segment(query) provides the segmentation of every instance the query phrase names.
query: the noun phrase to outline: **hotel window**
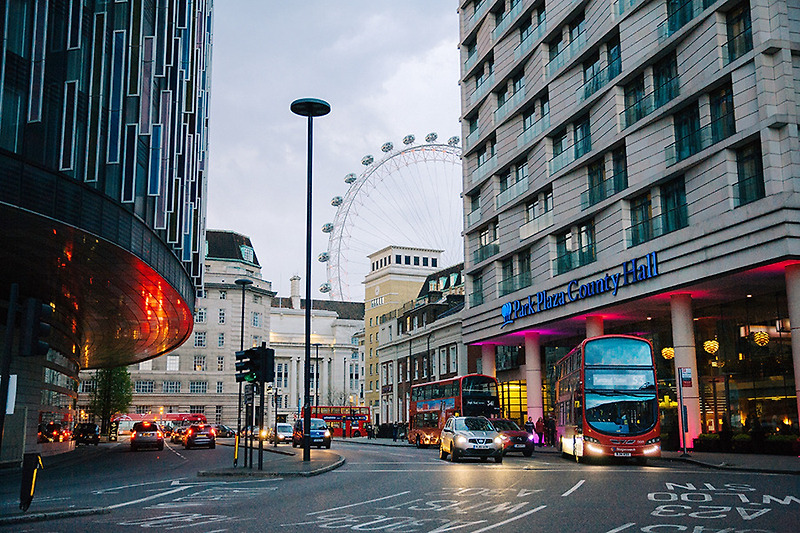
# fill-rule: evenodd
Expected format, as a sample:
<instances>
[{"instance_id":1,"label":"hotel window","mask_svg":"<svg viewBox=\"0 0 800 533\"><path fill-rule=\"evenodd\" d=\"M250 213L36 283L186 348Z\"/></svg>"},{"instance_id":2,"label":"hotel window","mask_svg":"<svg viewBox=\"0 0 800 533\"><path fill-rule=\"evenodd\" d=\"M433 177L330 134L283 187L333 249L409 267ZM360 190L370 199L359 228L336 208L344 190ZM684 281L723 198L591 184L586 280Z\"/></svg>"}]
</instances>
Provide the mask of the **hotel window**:
<instances>
[{"instance_id":1,"label":"hotel window","mask_svg":"<svg viewBox=\"0 0 800 533\"><path fill-rule=\"evenodd\" d=\"M701 143L699 108L697 102L693 102L690 106L678 112L674 117L674 130L677 162L683 160L695 154L700 151Z\"/></svg>"},{"instance_id":2,"label":"hotel window","mask_svg":"<svg viewBox=\"0 0 800 533\"><path fill-rule=\"evenodd\" d=\"M457 345L450 345L449 350L450 372L453 373L457 372Z\"/></svg>"},{"instance_id":3,"label":"hotel window","mask_svg":"<svg viewBox=\"0 0 800 533\"><path fill-rule=\"evenodd\" d=\"M162 393L168 393L173 394L181 392L181 381L163 381L162 384Z\"/></svg>"},{"instance_id":4,"label":"hotel window","mask_svg":"<svg viewBox=\"0 0 800 533\"><path fill-rule=\"evenodd\" d=\"M215 423L217 424L221 424L222 418L223 406L219 405L218 404L215 408Z\"/></svg>"},{"instance_id":5,"label":"hotel window","mask_svg":"<svg viewBox=\"0 0 800 533\"><path fill-rule=\"evenodd\" d=\"M553 206L553 195L552 188L549 188L539 193L535 200L526 204L526 223L535 219L550 211Z\"/></svg>"},{"instance_id":6,"label":"hotel window","mask_svg":"<svg viewBox=\"0 0 800 533\"><path fill-rule=\"evenodd\" d=\"M518 255L518 260L519 270L517 288L523 288L531 285L531 258L532 252L530 248L525 250Z\"/></svg>"},{"instance_id":7,"label":"hotel window","mask_svg":"<svg viewBox=\"0 0 800 533\"><path fill-rule=\"evenodd\" d=\"M225 290L220 290L219 293L219 299L224 300L227 298L227 291Z\"/></svg>"},{"instance_id":8,"label":"hotel window","mask_svg":"<svg viewBox=\"0 0 800 533\"><path fill-rule=\"evenodd\" d=\"M226 322L226 311L224 308L220 308L222 309L219 309L218 322L220 324L225 324Z\"/></svg>"},{"instance_id":9,"label":"hotel window","mask_svg":"<svg viewBox=\"0 0 800 533\"><path fill-rule=\"evenodd\" d=\"M752 28L749 3L746 2L735 7L726 14L727 24L727 57L723 58L727 62L732 62L753 49L752 32Z\"/></svg>"},{"instance_id":10,"label":"hotel window","mask_svg":"<svg viewBox=\"0 0 800 533\"><path fill-rule=\"evenodd\" d=\"M419 378L419 370L420 370L419 366L420 360L416 358L412 358L412 363L414 371L414 380L418 380Z\"/></svg>"},{"instance_id":11,"label":"hotel window","mask_svg":"<svg viewBox=\"0 0 800 533\"><path fill-rule=\"evenodd\" d=\"M150 380L140 380L142 381L137 380L135 383L134 389L136 393L154 393L154 381Z\"/></svg>"},{"instance_id":12,"label":"hotel window","mask_svg":"<svg viewBox=\"0 0 800 533\"><path fill-rule=\"evenodd\" d=\"M206 371L206 359L204 355L195 355L193 359L193 371Z\"/></svg>"},{"instance_id":13,"label":"hotel window","mask_svg":"<svg viewBox=\"0 0 800 533\"><path fill-rule=\"evenodd\" d=\"M563 40L562 34L559 32L555 40L549 43L548 47L549 49L549 61L553 61L563 50L565 48L565 44Z\"/></svg>"},{"instance_id":14,"label":"hotel window","mask_svg":"<svg viewBox=\"0 0 800 533\"><path fill-rule=\"evenodd\" d=\"M612 154L613 177L614 192L615 194L623 190L628 187L626 150L623 145L621 148L615 150Z\"/></svg>"},{"instance_id":15,"label":"hotel window","mask_svg":"<svg viewBox=\"0 0 800 533\"><path fill-rule=\"evenodd\" d=\"M225 334L223 333L219 333L218 336L218 347L224 347L225 341Z\"/></svg>"},{"instance_id":16,"label":"hotel window","mask_svg":"<svg viewBox=\"0 0 800 533\"><path fill-rule=\"evenodd\" d=\"M261 304L262 302L262 296L257 294L254 294L253 297L253 303L256 304Z\"/></svg>"},{"instance_id":17,"label":"hotel window","mask_svg":"<svg viewBox=\"0 0 800 533\"><path fill-rule=\"evenodd\" d=\"M522 116L523 120L523 131L527 131L530 128L535 124L537 120L537 116L535 106L531 106L530 108L523 112Z\"/></svg>"},{"instance_id":18,"label":"hotel window","mask_svg":"<svg viewBox=\"0 0 800 533\"><path fill-rule=\"evenodd\" d=\"M759 142L757 141L737 150L736 152L737 166L737 183L735 189L735 205L738 206L744 205L765 197L765 186L763 172L762 156Z\"/></svg>"},{"instance_id":19,"label":"hotel window","mask_svg":"<svg viewBox=\"0 0 800 533\"><path fill-rule=\"evenodd\" d=\"M139 363L138 368L141 371L148 371L152 370L152 360L147 360L149 361L144 361Z\"/></svg>"},{"instance_id":20,"label":"hotel window","mask_svg":"<svg viewBox=\"0 0 800 533\"><path fill-rule=\"evenodd\" d=\"M472 292L470 295L470 306L476 306L482 304L484 300L483 291L483 279L481 274L476 274L472 276Z\"/></svg>"},{"instance_id":21,"label":"hotel window","mask_svg":"<svg viewBox=\"0 0 800 533\"><path fill-rule=\"evenodd\" d=\"M563 131L558 132L552 137L552 141L553 157L557 157L567 149L567 141L568 139L566 130L561 130Z\"/></svg>"},{"instance_id":22,"label":"hotel window","mask_svg":"<svg viewBox=\"0 0 800 533\"><path fill-rule=\"evenodd\" d=\"M676 97L679 93L676 54L673 52L653 66L655 102L655 108L659 108Z\"/></svg>"},{"instance_id":23,"label":"hotel window","mask_svg":"<svg viewBox=\"0 0 800 533\"><path fill-rule=\"evenodd\" d=\"M254 251L252 247L244 245L241 245L240 247L242 258L244 261L252 263L254 259Z\"/></svg>"},{"instance_id":24,"label":"hotel window","mask_svg":"<svg viewBox=\"0 0 800 533\"><path fill-rule=\"evenodd\" d=\"M652 210L650 193L631 199L630 206L631 226L630 245L634 246L653 239Z\"/></svg>"},{"instance_id":25,"label":"hotel window","mask_svg":"<svg viewBox=\"0 0 800 533\"><path fill-rule=\"evenodd\" d=\"M148 405L137 405L136 408L136 414L143 415L148 414L150 411L150 406Z\"/></svg>"},{"instance_id":26,"label":"hotel window","mask_svg":"<svg viewBox=\"0 0 800 533\"><path fill-rule=\"evenodd\" d=\"M96 379L90 379L81 381L80 385L79 392L86 393L91 393L95 392L97 384Z\"/></svg>"},{"instance_id":27,"label":"hotel window","mask_svg":"<svg viewBox=\"0 0 800 533\"><path fill-rule=\"evenodd\" d=\"M395 264L402 264L402 256L400 255L395 255Z\"/></svg>"},{"instance_id":28,"label":"hotel window","mask_svg":"<svg viewBox=\"0 0 800 533\"><path fill-rule=\"evenodd\" d=\"M600 61L599 52L595 52L583 62L583 76L584 90L585 94L590 95L597 91L600 87L600 78L599 74L602 68Z\"/></svg>"},{"instance_id":29,"label":"hotel window","mask_svg":"<svg viewBox=\"0 0 800 533\"><path fill-rule=\"evenodd\" d=\"M411 263L411 257L407 255L405 256L404 257L404 264L406 265L410 265Z\"/></svg>"},{"instance_id":30,"label":"hotel window","mask_svg":"<svg viewBox=\"0 0 800 533\"><path fill-rule=\"evenodd\" d=\"M644 78L640 74L636 79L624 86L624 103L625 107L624 114L624 126L629 126L642 118L647 114L644 96Z\"/></svg>"},{"instance_id":31,"label":"hotel window","mask_svg":"<svg viewBox=\"0 0 800 533\"><path fill-rule=\"evenodd\" d=\"M261 327L261 320L262 316L260 312L252 312L252 319L251 323L253 327Z\"/></svg>"},{"instance_id":32,"label":"hotel window","mask_svg":"<svg viewBox=\"0 0 800 533\"><path fill-rule=\"evenodd\" d=\"M218 394L222 394L223 392L223 382L221 381L217 381L216 384L216 393Z\"/></svg>"},{"instance_id":33,"label":"hotel window","mask_svg":"<svg viewBox=\"0 0 800 533\"><path fill-rule=\"evenodd\" d=\"M561 274L592 262L596 260L595 251L595 239L593 221L588 221L577 228L577 231L570 230L556 236L556 249L557 255L554 266L556 275Z\"/></svg>"},{"instance_id":34,"label":"hotel window","mask_svg":"<svg viewBox=\"0 0 800 533\"><path fill-rule=\"evenodd\" d=\"M207 394L207 382L203 381L191 381L189 387L189 394Z\"/></svg>"},{"instance_id":35,"label":"hotel window","mask_svg":"<svg viewBox=\"0 0 800 533\"><path fill-rule=\"evenodd\" d=\"M175 371L179 371L179 356L168 355L166 363L166 370L169 372Z\"/></svg>"},{"instance_id":36,"label":"hotel window","mask_svg":"<svg viewBox=\"0 0 800 533\"><path fill-rule=\"evenodd\" d=\"M198 308L195 312L195 322L198 323L205 323L206 321L206 308Z\"/></svg>"},{"instance_id":37,"label":"hotel window","mask_svg":"<svg viewBox=\"0 0 800 533\"><path fill-rule=\"evenodd\" d=\"M588 164L588 202L590 206L600 202L606 198L605 175L605 163L603 159Z\"/></svg>"},{"instance_id":38,"label":"hotel window","mask_svg":"<svg viewBox=\"0 0 800 533\"><path fill-rule=\"evenodd\" d=\"M206 332L202 331L199 331L194 333L194 347L199 348L206 347Z\"/></svg>"},{"instance_id":39,"label":"hotel window","mask_svg":"<svg viewBox=\"0 0 800 533\"><path fill-rule=\"evenodd\" d=\"M662 185L660 189L661 203L662 233L668 233L688 226L688 217L684 181L684 177L680 177Z\"/></svg>"},{"instance_id":40,"label":"hotel window","mask_svg":"<svg viewBox=\"0 0 800 533\"><path fill-rule=\"evenodd\" d=\"M583 13L581 13L570 23L569 28L570 38L570 42L576 41L579 37L585 30L585 18Z\"/></svg>"},{"instance_id":41,"label":"hotel window","mask_svg":"<svg viewBox=\"0 0 800 533\"><path fill-rule=\"evenodd\" d=\"M711 124L712 143L718 142L732 135L736 132L733 104L733 93L731 85L729 84L714 91L710 94Z\"/></svg>"},{"instance_id":42,"label":"hotel window","mask_svg":"<svg viewBox=\"0 0 800 533\"><path fill-rule=\"evenodd\" d=\"M573 133L574 137L574 150L576 160L591 151L591 138L589 118L588 115L575 124Z\"/></svg>"},{"instance_id":43,"label":"hotel window","mask_svg":"<svg viewBox=\"0 0 800 533\"><path fill-rule=\"evenodd\" d=\"M438 259L436 258L431 258L431 267L435 267L434 268L438 267Z\"/></svg>"},{"instance_id":44,"label":"hotel window","mask_svg":"<svg viewBox=\"0 0 800 533\"><path fill-rule=\"evenodd\" d=\"M225 357L223 356L217 356L217 371L222 372L225 370L225 364L224 366L225 361Z\"/></svg>"}]
</instances>

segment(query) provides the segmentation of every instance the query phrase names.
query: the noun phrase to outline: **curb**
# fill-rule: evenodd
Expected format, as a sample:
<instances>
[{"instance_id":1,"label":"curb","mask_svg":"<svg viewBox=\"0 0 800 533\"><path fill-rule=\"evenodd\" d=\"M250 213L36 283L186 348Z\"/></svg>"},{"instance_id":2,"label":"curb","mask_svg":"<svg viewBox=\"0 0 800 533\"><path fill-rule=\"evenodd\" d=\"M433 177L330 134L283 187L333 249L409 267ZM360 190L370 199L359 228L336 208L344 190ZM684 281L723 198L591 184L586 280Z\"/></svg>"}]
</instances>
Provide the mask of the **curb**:
<instances>
[{"instance_id":1,"label":"curb","mask_svg":"<svg viewBox=\"0 0 800 533\"><path fill-rule=\"evenodd\" d=\"M345 458L340 456L339 460L333 464L310 471L304 472L305 471L291 472L287 471L281 472L275 472L246 470L237 472L231 471L199 471L197 474L198 477L223 477L227 478L234 477L310 477L322 474L341 467L345 462Z\"/></svg>"},{"instance_id":2,"label":"curb","mask_svg":"<svg viewBox=\"0 0 800 533\"><path fill-rule=\"evenodd\" d=\"M699 466L710 469L747 472L756 473L777 474L788 475L800 475L800 471L794 470L786 470L763 468L758 468L742 466L730 465L724 463L720 464L714 464L701 461L695 459L678 457L676 458L670 458L661 456L660 460L675 462L682 462Z\"/></svg>"},{"instance_id":3,"label":"curb","mask_svg":"<svg viewBox=\"0 0 800 533\"><path fill-rule=\"evenodd\" d=\"M109 514L112 510L105 508L95 508L68 510L42 512L27 514L23 514L5 517L0 517L0 525L5 525L58 519L101 514Z\"/></svg>"},{"instance_id":4,"label":"curb","mask_svg":"<svg viewBox=\"0 0 800 533\"><path fill-rule=\"evenodd\" d=\"M411 444L407 443L403 443L393 444L377 442L362 442L342 439L338 439L334 442L339 443L367 446L372 446L395 447L404 447L415 448L415 446Z\"/></svg>"},{"instance_id":5,"label":"curb","mask_svg":"<svg viewBox=\"0 0 800 533\"><path fill-rule=\"evenodd\" d=\"M291 456L296 456L296 453L292 451L286 451L278 449L271 444L267 447L266 445L263 449L263 451L282 455ZM215 443L220 446L224 446L228 447L235 448L235 443L219 442ZM255 447L254 450L257 451L259 447ZM240 445L240 448L244 448L244 447Z\"/></svg>"}]
</instances>

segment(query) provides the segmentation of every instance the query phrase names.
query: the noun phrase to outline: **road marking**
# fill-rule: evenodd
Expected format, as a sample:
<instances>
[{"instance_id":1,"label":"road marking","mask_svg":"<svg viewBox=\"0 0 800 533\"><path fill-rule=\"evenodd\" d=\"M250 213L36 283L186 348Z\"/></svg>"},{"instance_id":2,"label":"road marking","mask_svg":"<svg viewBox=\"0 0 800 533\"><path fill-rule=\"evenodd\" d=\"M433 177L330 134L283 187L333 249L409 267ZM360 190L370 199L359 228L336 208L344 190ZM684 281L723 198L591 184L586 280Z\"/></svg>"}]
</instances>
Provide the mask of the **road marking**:
<instances>
[{"instance_id":1,"label":"road marking","mask_svg":"<svg viewBox=\"0 0 800 533\"><path fill-rule=\"evenodd\" d=\"M176 488L162 493L149 496L135 500L107 506L107 509L114 509L135 504L147 501L179 492L187 489L191 487L191 485L186 485L184 486L180 486Z\"/></svg>"},{"instance_id":2,"label":"road marking","mask_svg":"<svg viewBox=\"0 0 800 533\"><path fill-rule=\"evenodd\" d=\"M581 480L570 489L561 495L564 497L568 496L578 489L581 485L585 483L585 480Z\"/></svg>"},{"instance_id":3,"label":"road marking","mask_svg":"<svg viewBox=\"0 0 800 533\"><path fill-rule=\"evenodd\" d=\"M634 523L628 523L611 530L605 533L618 533L636 524Z\"/></svg>"},{"instance_id":4,"label":"road marking","mask_svg":"<svg viewBox=\"0 0 800 533\"><path fill-rule=\"evenodd\" d=\"M145 482L116 487L105 489L100 489L91 492L97 495L110 492L117 492L121 490L149 485L167 483L163 480L161 481L157 481ZM177 480L171 483L175 484Z\"/></svg>"},{"instance_id":5,"label":"road marking","mask_svg":"<svg viewBox=\"0 0 800 533\"><path fill-rule=\"evenodd\" d=\"M499 527L509 523L517 520L546 508L547 506L543 505L530 510L525 512L521 514L503 521L483 528L478 530L473 531L472 533L481 533L487 531L493 530Z\"/></svg>"},{"instance_id":6,"label":"road marking","mask_svg":"<svg viewBox=\"0 0 800 533\"><path fill-rule=\"evenodd\" d=\"M315 512L307 514L309 516L336 511L343 509L369 504L384 500L393 498L407 494L412 491L404 491L399 493L366 501L333 508Z\"/></svg>"}]
</instances>

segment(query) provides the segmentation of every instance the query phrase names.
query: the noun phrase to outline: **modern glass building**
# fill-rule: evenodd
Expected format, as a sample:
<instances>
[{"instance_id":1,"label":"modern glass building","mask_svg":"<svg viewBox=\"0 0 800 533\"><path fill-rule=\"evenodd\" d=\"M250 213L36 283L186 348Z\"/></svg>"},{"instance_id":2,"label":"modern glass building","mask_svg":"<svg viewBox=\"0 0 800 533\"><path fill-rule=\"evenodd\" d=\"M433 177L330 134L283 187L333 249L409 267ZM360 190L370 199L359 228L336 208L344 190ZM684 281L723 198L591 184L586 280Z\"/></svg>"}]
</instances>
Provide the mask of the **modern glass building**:
<instances>
[{"instance_id":1,"label":"modern glass building","mask_svg":"<svg viewBox=\"0 0 800 533\"><path fill-rule=\"evenodd\" d=\"M108 367L148 360L178 347L192 332L195 291L202 287L211 47L212 1L1 0L0 5L0 187L0 300L8 307L11 284L17 284L21 301L36 297L54 309L50 354L40 358L22 358L14 351L11 372L18 375L17 411L5 421L18 429L19 442L4 441L3 448L13 445L18 449L36 450L37 426L51 421L69 425L73 421L78 369Z\"/></svg>"},{"instance_id":2,"label":"modern glass building","mask_svg":"<svg viewBox=\"0 0 800 533\"><path fill-rule=\"evenodd\" d=\"M535 420L549 409L553 362L585 337L606 333L632 333L651 339L657 351L665 438L677 444L676 368L688 368L693 382L682 390L687 408L688 446L699 433L719 431L724 422L737 431L760 424L769 431L797 431L800 375L800 182L797 162L800 18L790 2L687 0L469 0L460 2L461 69L467 301L463 329L465 343L482 347L482 371L495 374L501 382L526 382L528 414Z\"/></svg>"}]
</instances>

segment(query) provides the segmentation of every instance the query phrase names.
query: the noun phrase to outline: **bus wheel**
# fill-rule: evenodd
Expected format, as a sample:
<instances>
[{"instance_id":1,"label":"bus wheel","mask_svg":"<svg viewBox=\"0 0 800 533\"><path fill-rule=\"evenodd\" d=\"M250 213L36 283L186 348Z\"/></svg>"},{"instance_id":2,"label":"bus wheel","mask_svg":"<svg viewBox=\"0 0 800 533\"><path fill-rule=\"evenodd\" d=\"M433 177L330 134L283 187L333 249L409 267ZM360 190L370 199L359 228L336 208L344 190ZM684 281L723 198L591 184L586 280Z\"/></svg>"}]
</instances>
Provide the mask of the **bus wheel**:
<instances>
[{"instance_id":1,"label":"bus wheel","mask_svg":"<svg viewBox=\"0 0 800 533\"><path fill-rule=\"evenodd\" d=\"M357 438L361 437L361 435L360 431L356 430L353 434L352 436L355 438Z\"/></svg>"}]
</instances>

